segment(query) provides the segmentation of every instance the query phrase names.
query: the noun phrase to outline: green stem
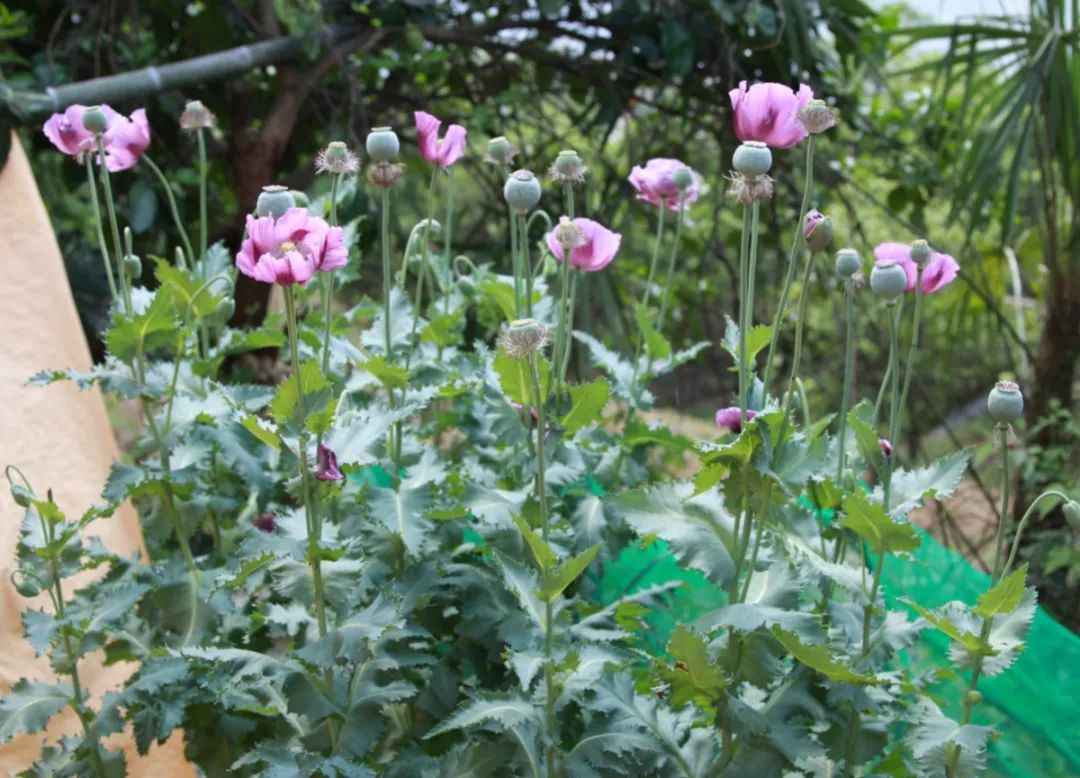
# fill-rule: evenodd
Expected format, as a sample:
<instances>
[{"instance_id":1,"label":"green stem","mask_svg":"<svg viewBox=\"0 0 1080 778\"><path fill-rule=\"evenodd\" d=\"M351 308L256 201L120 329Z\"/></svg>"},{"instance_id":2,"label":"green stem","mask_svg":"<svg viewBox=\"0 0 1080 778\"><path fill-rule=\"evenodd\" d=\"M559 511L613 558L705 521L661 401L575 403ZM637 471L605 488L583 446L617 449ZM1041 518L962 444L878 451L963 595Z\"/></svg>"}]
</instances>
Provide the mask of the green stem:
<instances>
[{"instance_id":1,"label":"green stem","mask_svg":"<svg viewBox=\"0 0 1080 778\"><path fill-rule=\"evenodd\" d=\"M520 264L520 258L518 250L517 218L514 209L508 206L510 227L512 272L514 280L515 319L523 319L522 292L522 274Z\"/></svg>"},{"instance_id":2,"label":"green stem","mask_svg":"<svg viewBox=\"0 0 1080 778\"><path fill-rule=\"evenodd\" d=\"M521 269L524 275L525 285L525 315L531 319L533 308L533 273L532 273L530 252L528 244L528 233L526 217L523 213L518 215L519 223L519 249L521 253Z\"/></svg>"},{"instance_id":3,"label":"green stem","mask_svg":"<svg viewBox=\"0 0 1080 778\"><path fill-rule=\"evenodd\" d=\"M414 342L420 317L425 280L428 270L430 247L430 231L434 216L436 179L439 168L435 166L430 179L428 195L428 212L422 237L422 249L421 262L418 270L415 296L413 308L413 319L410 337L410 352L406 364L411 360L411 351L415 346ZM402 274L402 280L407 272L408 256L406 256L403 263Z\"/></svg>"},{"instance_id":4,"label":"green stem","mask_svg":"<svg viewBox=\"0 0 1080 778\"><path fill-rule=\"evenodd\" d=\"M559 361L569 336L567 321L572 314L567 308L569 301L570 264L569 259L573 249L563 245L563 259L559 266L560 284L560 289L558 313L558 325L553 352L553 358ZM569 220L574 220L574 203L573 184L567 180L564 184L564 198ZM563 378L560 374L557 382L555 394L557 398L561 395Z\"/></svg>"},{"instance_id":5,"label":"green stem","mask_svg":"<svg viewBox=\"0 0 1080 778\"><path fill-rule=\"evenodd\" d=\"M118 291L112 267L112 262L105 237L102 216L97 193L97 184L94 178L92 166L93 162L91 154L85 157L85 163L88 179L91 203L95 216L96 230L101 254L111 295L111 302L119 299Z\"/></svg>"},{"instance_id":6,"label":"green stem","mask_svg":"<svg viewBox=\"0 0 1080 778\"><path fill-rule=\"evenodd\" d=\"M749 303L747 290L748 260L751 220L751 209L744 205L742 230L740 244L739 285L739 340L738 371L738 401L740 412L740 424L745 425L747 421L747 372L746 335L745 322L747 318L746 309Z\"/></svg>"},{"instance_id":7,"label":"green stem","mask_svg":"<svg viewBox=\"0 0 1080 778\"><path fill-rule=\"evenodd\" d=\"M139 159L148 165L160 183L165 195L173 221L184 247L186 255L186 261L181 269L187 269L187 263L194 263L195 259L192 247L186 230L180 217L176 200L169 181L162 171L145 152Z\"/></svg>"},{"instance_id":8,"label":"green stem","mask_svg":"<svg viewBox=\"0 0 1080 778\"><path fill-rule=\"evenodd\" d=\"M383 282L384 328L386 360L388 364L392 363L391 304L392 273L390 256L389 235L389 224L390 208L389 197L390 193L388 187L384 187L382 192L381 239Z\"/></svg>"},{"instance_id":9,"label":"green stem","mask_svg":"<svg viewBox=\"0 0 1080 778\"><path fill-rule=\"evenodd\" d=\"M447 169L445 215L443 227L444 242L443 247L443 269L445 274L444 295L444 314L449 315L450 311L450 288L452 281L451 261L453 256L452 252L453 222L453 167Z\"/></svg>"},{"instance_id":10,"label":"green stem","mask_svg":"<svg viewBox=\"0 0 1080 778\"><path fill-rule=\"evenodd\" d=\"M893 463L898 454L898 442L900 413L900 396L899 387L900 383L899 340L899 321L902 310L898 307L895 313L889 316L890 326L890 361L892 366L891 379L889 429L889 441L893 448L892 454L885 458L884 470L885 474L883 489L883 506L887 513L891 507L891 481L894 468Z\"/></svg>"},{"instance_id":11,"label":"green stem","mask_svg":"<svg viewBox=\"0 0 1080 778\"><path fill-rule=\"evenodd\" d=\"M535 354L529 354L528 359L534 399L534 406L537 411L536 453L537 459L537 470L535 487L537 492L541 517L541 530L543 540L547 541L549 534L549 522L546 498L544 441L545 431L545 422L544 403Z\"/></svg>"},{"instance_id":12,"label":"green stem","mask_svg":"<svg viewBox=\"0 0 1080 778\"><path fill-rule=\"evenodd\" d=\"M814 135L807 137L804 179L804 187L799 220L793 237L788 259L788 265L782 290L775 317L764 369L763 381L766 394L768 393L772 365L784 319L784 312L794 275L797 253L805 242L803 227L813 186Z\"/></svg>"},{"instance_id":13,"label":"green stem","mask_svg":"<svg viewBox=\"0 0 1080 778\"><path fill-rule=\"evenodd\" d=\"M991 574L991 588L997 583L1001 576L1000 568L1003 549L1006 526L1008 522L1011 478L1010 473L1010 461L1008 441L1009 430L1008 425L999 424L996 428L1000 443L1000 450L1002 461L1002 495L998 526L995 543L995 552Z\"/></svg>"},{"instance_id":14,"label":"green stem","mask_svg":"<svg viewBox=\"0 0 1080 778\"><path fill-rule=\"evenodd\" d=\"M332 311L333 275L332 271L323 272L322 283L322 307L324 319L324 333L322 353L322 370L324 374L329 374L330 345L332 336ZM332 181L330 199L330 226L334 227L338 225L337 212L337 202L339 186L344 174L337 174Z\"/></svg>"},{"instance_id":15,"label":"green stem","mask_svg":"<svg viewBox=\"0 0 1080 778\"><path fill-rule=\"evenodd\" d=\"M846 431L848 408L850 401L851 387L854 364L854 306L853 302L854 286L849 279L845 284L844 296L845 316L845 364L838 437L838 459L836 485L843 489L843 475L845 463Z\"/></svg>"},{"instance_id":16,"label":"green stem","mask_svg":"<svg viewBox=\"0 0 1080 778\"><path fill-rule=\"evenodd\" d=\"M874 570L868 604L864 606L864 613L862 651L862 656L866 656L869 652L870 644L870 636L872 619L875 608L876 599L887 554L883 551Z\"/></svg>"},{"instance_id":17,"label":"green stem","mask_svg":"<svg viewBox=\"0 0 1080 778\"><path fill-rule=\"evenodd\" d=\"M570 294L568 304L568 311L567 332L563 342L558 374L560 385L565 385L569 360L572 349L572 336L576 307L576 301L578 290L578 285L581 272L573 269L570 273L571 278L570 285Z\"/></svg>"},{"instance_id":18,"label":"green stem","mask_svg":"<svg viewBox=\"0 0 1080 778\"><path fill-rule=\"evenodd\" d=\"M915 364L920 327L922 302L923 297L921 288L922 270L920 266L917 271L915 290L915 305L912 337L909 346L906 364L904 368L904 376L895 423L896 432L892 433L898 437L889 439L894 448L891 460L898 456L900 442L898 438L901 433L903 415L905 411Z\"/></svg>"},{"instance_id":19,"label":"green stem","mask_svg":"<svg viewBox=\"0 0 1080 778\"><path fill-rule=\"evenodd\" d=\"M1050 490L1039 495L1031 504L1025 512L1018 525L1009 556L1004 567L1001 572L999 579L1003 578L1010 573L1014 565L1022 535L1033 512L1036 505L1045 498L1050 497L1057 497L1064 501L1069 500L1069 497L1060 491Z\"/></svg>"},{"instance_id":20,"label":"green stem","mask_svg":"<svg viewBox=\"0 0 1080 778\"><path fill-rule=\"evenodd\" d=\"M662 243L665 221L666 207L660 206L659 211L656 235L647 278L642 298L639 306L645 308L650 301ZM634 356L634 380L631 385L635 384L639 370L639 361L644 342L644 334L639 331Z\"/></svg>"},{"instance_id":21,"label":"green stem","mask_svg":"<svg viewBox=\"0 0 1080 778\"><path fill-rule=\"evenodd\" d=\"M798 312L796 322L794 350L791 369L784 396L784 408L785 418L790 409L791 398L795 380L798 375L801 365L805 321L809 299L809 288L813 266L813 252L807 252L801 286Z\"/></svg>"},{"instance_id":22,"label":"green stem","mask_svg":"<svg viewBox=\"0 0 1080 778\"><path fill-rule=\"evenodd\" d=\"M767 521L767 515L771 499L771 493L774 482L771 478L766 484L761 512L757 524L752 552L745 581L738 602L745 602L749 589L751 579L758 559L759 551ZM748 521L753 520L748 516Z\"/></svg>"},{"instance_id":23,"label":"green stem","mask_svg":"<svg viewBox=\"0 0 1080 778\"><path fill-rule=\"evenodd\" d=\"M106 156L103 136L99 133L96 137L101 161L100 167L101 179L105 195L106 207L110 225L116 262L120 283L120 290L123 296L126 311L130 313L132 309L132 304L126 270L123 265L120 235L111 185L111 180L107 165L105 164Z\"/></svg>"},{"instance_id":24,"label":"green stem","mask_svg":"<svg viewBox=\"0 0 1080 778\"><path fill-rule=\"evenodd\" d=\"M681 246L682 233L684 222L684 216L685 192L681 192L679 198L679 207L676 225L675 238L671 248L664 284L662 288L661 301L655 327L658 333L662 335L664 326L677 254Z\"/></svg>"},{"instance_id":25,"label":"green stem","mask_svg":"<svg viewBox=\"0 0 1080 778\"><path fill-rule=\"evenodd\" d=\"M204 134L206 129L200 127L197 131L197 141L199 157L199 212L200 228L199 232L200 244L200 259L205 258L208 247L207 189L207 177L208 169Z\"/></svg>"},{"instance_id":26,"label":"green stem","mask_svg":"<svg viewBox=\"0 0 1080 778\"><path fill-rule=\"evenodd\" d=\"M556 778L555 759L557 732L557 724L555 716L554 665L553 651L554 644L553 605L550 599L545 602L545 677L546 699L546 723L548 743L546 750L546 765L548 778Z\"/></svg>"}]
</instances>

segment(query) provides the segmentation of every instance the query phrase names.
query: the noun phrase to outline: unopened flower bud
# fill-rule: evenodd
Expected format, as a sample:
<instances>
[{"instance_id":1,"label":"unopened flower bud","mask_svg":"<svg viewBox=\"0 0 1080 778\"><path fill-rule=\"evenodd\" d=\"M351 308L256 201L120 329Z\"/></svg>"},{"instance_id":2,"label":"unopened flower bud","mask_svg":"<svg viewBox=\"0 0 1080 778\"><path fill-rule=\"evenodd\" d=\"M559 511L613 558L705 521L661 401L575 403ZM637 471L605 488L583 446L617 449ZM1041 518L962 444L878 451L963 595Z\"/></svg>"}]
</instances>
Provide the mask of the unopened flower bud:
<instances>
[{"instance_id":1,"label":"unopened flower bud","mask_svg":"<svg viewBox=\"0 0 1080 778\"><path fill-rule=\"evenodd\" d=\"M842 278L846 279L850 278L860 271L862 262L860 256L857 251L851 248L845 248L838 251L835 256L835 272Z\"/></svg>"},{"instance_id":2,"label":"unopened flower bud","mask_svg":"<svg viewBox=\"0 0 1080 778\"><path fill-rule=\"evenodd\" d=\"M1023 396L1018 385L1010 381L1002 381L997 383L988 396L987 405L989 413L994 420L1002 424L1008 424L1021 416L1024 408Z\"/></svg>"},{"instance_id":3,"label":"unopened flower bud","mask_svg":"<svg viewBox=\"0 0 1080 778\"><path fill-rule=\"evenodd\" d=\"M235 311L235 303L233 299L229 298L222 298L217 304L215 308L214 316L216 320L223 323L227 323L232 317Z\"/></svg>"},{"instance_id":4,"label":"unopened flower bud","mask_svg":"<svg viewBox=\"0 0 1080 778\"><path fill-rule=\"evenodd\" d=\"M919 267L925 268L933 253L931 248L926 240L919 239L913 242L910 246L910 255L913 262Z\"/></svg>"},{"instance_id":5,"label":"unopened flower bud","mask_svg":"<svg viewBox=\"0 0 1080 778\"><path fill-rule=\"evenodd\" d=\"M965 706L968 708L972 708L980 704L983 698L982 693L974 689L970 689L965 692L963 701Z\"/></svg>"},{"instance_id":6,"label":"unopened flower bud","mask_svg":"<svg viewBox=\"0 0 1080 778\"><path fill-rule=\"evenodd\" d=\"M586 245L587 241L582 231L578 225L567 217L563 216L555 229L555 238L564 251L564 255L576 248Z\"/></svg>"},{"instance_id":7,"label":"unopened flower bud","mask_svg":"<svg viewBox=\"0 0 1080 778\"><path fill-rule=\"evenodd\" d=\"M271 216L278 219L289 209L296 206L295 194L283 186L275 185L264 186L257 200L256 213L259 217Z\"/></svg>"},{"instance_id":8,"label":"unopened flower bud","mask_svg":"<svg viewBox=\"0 0 1080 778\"><path fill-rule=\"evenodd\" d=\"M211 128L214 124L215 118L212 112L207 109L201 101L195 100L187 102L179 118L179 124L182 129L190 130Z\"/></svg>"},{"instance_id":9,"label":"unopened flower bud","mask_svg":"<svg viewBox=\"0 0 1080 778\"><path fill-rule=\"evenodd\" d=\"M539 181L533 173L527 170L517 170L509 176L504 186L504 199L511 208L520 213L525 213L539 202L541 194L541 186Z\"/></svg>"},{"instance_id":10,"label":"unopened flower bud","mask_svg":"<svg viewBox=\"0 0 1080 778\"><path fill-rule=\"evenodd\" d=\"M1076 532L1080 532L1080 503L1074 500L1068 500L1063 507L1063 512L1067 521L1072 529Z\"/></svg>"},{"instance_id":11,"label":"unopened flower bud","mask_svg":"<svg viewBox=\"0 0 1080 778\"><path fill-rule=\"evenodd\" d=\"M390 162L378 162L368 167L367 177L370 183L376 186L387 188L392 186L403 176L403 165Z\"/></svg>"},{"instance_id":12,"label":"unopened flower bud","mask_svg":"<svg viewBox=\"0 0 1080 778\"><path fill-rule=\"evenodd\" d=\"M137 255L129 255L125 256L123 262L125 271L130 279L136 280L141 278L143 268L141 260Z\"/></svg>"},{"instance_id":13,"label":"unopened flower bud","mask_svg":"<svg viewBox=\"0 0 1080 778\"><path fill-rule=\"evenodd\" d=\"M366 139L365 146L368 156L375 162L389 162L398 156L400 149L400 142L395 132L390 127L380 127L371 129Z\"/></svg>"},{"instance_id":14,"label":"unopened flower bud","mask_svg":"<svg viewBox=\"0 0 1080 778\"><path fill-rule=\"evenodd\" d=\"M810 101L799 111L798 119L810 134L819 134L836 125L836 115L824 100L815 99Z\"/></svg>"},{"instance_id":15,"label":"unopened flower bud","mask_svg":"<svg viewBox=\"0 0 1080 778\"><path fill-rule=\"evenodd\" d=\"M891 458L893 447L890 441L883 438L879 438L878 443L883 456L887 459Z\"/></svg>"},{"instance_id":16,"label":"unopened flower bud","mask_svg":"<svg viewBox=\"0 0 1080 778\"><path fill-rule=\"evenodd\" d=\"M475 285L471 278L467 276L462 276L458 278L458 287L461 292L466 298L471 299L475 297L476 291Z\"/></svg>"},{"instance_id":17,"label":"unopened flower bud","mask_svg":"<svg viewBox=\"0 0 1080 778\"><path fill-rule=\"evenodd\" d=\"M576 151L570 150L560 151L550 169L549 174L553 180L560 181L584 182L587 169L581 157Z\"/></svg>"},{"instance_id":18,"label":"unopened flower bud","mask_svg":"<svg viewBox=\"0 0 1080 778\"><path fill-rule=\"evenodd\" d=\"M502 136L489 139L487 153L485 160L495 164L509 164L518 151L516 147L506 138Z\"/></svg>"},{"instance_id":19,"label":"unopened flower bud","mask_svg":"<svg viewBox=\"0 0 1080 778\"><path fill-rule=\"evenodd\" d=\"M870 282L871 289L888 303L893 304L904 294L907 284L906 274L902 266L897 262L876 263L871 271Z\"/></svg>"},{"instance_id":20,"label":"unopened flower bud","mask_svg":"<svg viewBox=\"0 0 1080 778\"><path fill-rule=\"evenodd\" d=\"M33 496L27 487L21 484L13 483L10 488L11 495L15 503L21 507L26 508L30 507Z\"/></svg>"},{"instance_id":21,"label":"unopened flower bud","mask_svg":"<svg viewBox=\"0 0 1080 778\"><path fill-rule=\"evenodd\" d=\"M276 525L275 514L268 512L254 516L251 523L259 530L265 533L270 533L274 532Z\"/></svg>"},{"instance_id":22,"label":"unopened flower bud","mask_svg":"<svg viewBox=\"0 0 1080 778\"><path fill-rule=\"evenodd\" d=\"M684 192L694 185L694 172L688 167L681 167L672 174L672 183L680 192Z\"/></svg>"},{"instance_id":23,"label":"unopened flower bud","mask_svg":"<svg viewBox=\"0 0 1080 778\"><path fill-rule=\"evenodd\" d=\"M735 171L752 178L766 174L770 170L772 162L772 153L766 144L755 141L745 141L735 151L733 157L733 167Z\"/></svg>"},{"instance_id":24,"label":"unopened flower bud","mask_svg":"<svg viewBox=\"0 0 1080 778\"><path fill-rule=\"evenodd\" d=\"M513 357L525 357L541 351L547 345L549 332L547 327L533 319L514 320L503 333L499 340L499 346L504 352Z\"/></svg>"},{"instance_id":25,"label":"unopened flower bud","mask_svg":"<svg viewBox=\"0 0 1080 778\"><path fill-rule=\"evenodd\" d=\"M812 253L823 251L830 244L833 234L832 220L815 209L807 213L803 226L803 233L807 248Z\"/></svg>"},{"instance_id":26,"label":"unopened flower bud","mask_svg":"<svg viewBox=\"0 0 1080 778\"><path fill-rule=\"evenodd\" d=\"M83 125L86 130L96 134L104 133L108 125L108 119L103 109L99 106L95 106L87 109L83 115Z\"/></svg>"}]
</instances>

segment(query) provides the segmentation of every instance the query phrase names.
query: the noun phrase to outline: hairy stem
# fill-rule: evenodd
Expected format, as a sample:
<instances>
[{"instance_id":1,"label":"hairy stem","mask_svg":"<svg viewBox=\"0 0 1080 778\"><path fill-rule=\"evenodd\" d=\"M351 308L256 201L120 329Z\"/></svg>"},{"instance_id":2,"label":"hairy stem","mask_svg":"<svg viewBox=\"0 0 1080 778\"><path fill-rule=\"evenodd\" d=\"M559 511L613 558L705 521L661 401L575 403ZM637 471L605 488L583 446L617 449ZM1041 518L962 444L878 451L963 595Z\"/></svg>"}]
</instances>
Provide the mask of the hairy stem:
<instances>
[{"instance_id":1,"label":"hairy stem","mask_svg":"<svg viewBox=\"0 0 1080 778\"><path fill-rule=\"evenodd\" d=\"M130 313L132 309L132 303L126 269L123 267L120 234L108 168L105 162L106 158L103 136L99 133L96 137L100 156L100 172L111 233L117 269L120 281L119 288L124 300L125 310Z\"/></svg>"},{"instance_id":2,"label":"hairy stem","mask_svg":"<svg viewBox=\"0 0 1080 778\"><path fill-rule=\"evenodd\" d=\"M739 280L739 344L738 367L738 403L740 411L740 424L745 425L747 421L747 373L746 334L745 323L747 319L746 310L749 302L747 287L749 243L751 224L751 209L744 205L740 249Z\"/></svg>"},{"instance_id":3,"label":"hairy stem","mask_svg":"<svg viewBox=\"0 0 1080 778\"><path fill-rule=\"evenodd\" d=\"M145 152L139 160L146 163L160 183L165 195L173 221L184 247L186 261L182 268L187 270L187 264L196 262L192 246L186 230L180 217L177 204L169 181L162 171Z\"/></svg>"},{"instance_id":4,"label":"hairy stem","mask_svg":"<svg viewBox=\"0 0 1080 778\"><path fill-rule=\"evenodd\" d=\"M112 266L112 262L104 233L103 220L97 193L97 184L93 175L92 156L87 154L85 160L91 203L95 216L96 230L101 254L111 295L111 302L120 299Z\"/></svg>"},{"instance_id":5,"label":"hairy stem","mask_svg":"<svg viewBox=\"0 0 1080 778\"><path fill-rule=\"evenodd\" d=\"M200 250L199 259L205 258L208 247L207 185L207 179L208 169L205 139L205 128L199 127L196 134L199 158L199 244Z\"/></svg>"},{"instance_id":6,"label":"hairy stem","mask_svg":"<svg viewBox=\"0 0 1080 778\"><path fill-rule=\"evenodd\" d=\"M845 282L844 296L845 318L845 363L838 436L838 459L836 485L843 489L843 475L845 463L846 430L848 409L850 401L852 378L854 367L854 307L853 303L854 287L850 279Z\"/></svg>"}]
</instances>

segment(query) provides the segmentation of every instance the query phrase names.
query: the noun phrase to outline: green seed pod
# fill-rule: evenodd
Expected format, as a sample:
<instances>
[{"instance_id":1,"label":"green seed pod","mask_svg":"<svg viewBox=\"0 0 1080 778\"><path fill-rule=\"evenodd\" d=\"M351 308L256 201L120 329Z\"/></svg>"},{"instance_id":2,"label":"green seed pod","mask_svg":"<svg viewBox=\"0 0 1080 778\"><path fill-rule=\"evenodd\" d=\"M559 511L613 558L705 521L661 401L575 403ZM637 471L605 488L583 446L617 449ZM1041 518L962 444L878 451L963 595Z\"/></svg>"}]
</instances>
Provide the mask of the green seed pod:
<instances>
[{"instance_id":1,"label":"green seed pod","mask_svg":"<svg viewBox=\"0 0 1080 778\"><path fill-rule=\"evenodd\" d=\"M463 295L467 298L471 299L475 297L476 293L476 288L474 283L470 277L466 276L461 276L458 280L458 287Z\"/></svg>"},{"instance_id":2,"label":"green seed pod","mask_svg":"<svg viewBox=\"0 0 1080 778\"><path fill-rule=\"evenodd\" d=\"M846 279L850 278L860 271L862 263L861 257L857 251L852 248L845 248L838 251L835 256L835 272L842 278Z\"/></svg>"},{"instance_id":3,"label":"green seed pod","mask_svg":"<svg viewBox=\"0 0 1080 778\"><path fill-rule=\"evenodd\" d=\"M85 129L93 133L98 134L104 133L108 125L108 119L103 109L99 106L94 106L85 111L83 117L83 125Z\"/></svg>"},{"instance_id":4,"label":"green seed pod","mask_svg":"<svg viewBox=\"0 0 1080 778\"><path fill-rule=\"evenodd\" d=\"M910 253L912 261L919 267L925 267L933 253L931 248L926 240L920 239L913 242L910 246Z\"/></svg>"},{"instance_id":5,"label":"green seed pod","mask_svg":"<svg viewBox=\"0 0 1080 778\"><path fill-rule=\"evenodd\" d=\"M753 141L745 141L735 151L733 157L733 168L739 173L748 177L756 177L766 174L771 169L772 155L768 146L764 143Z\"/></svg>"},{"instance_id":6,"label":"green seed pod","mask_svg":"<svg viewBox=\"0 0 1080 778\"><path fill-rule=\"evenodd\" d=\"M271 185L264 187L258 198L256 206L256 212L259 217L271 216L278 219L289 209L296 206L296 201L294 193L283 186Z\"/></svg>"},{"instance_id":7,"label":"green seed pod","mask_svg":"<svg viewBox=\"0 0 1080 778\"><path fill-rule=\"evenodd\" d=\"M692 170L688 167L681 167L672 174L672 182L680 192L684 192L690 188L694 183L694 175Z\"/></svg>"},{"instance_id":8,"label":"green seed pod","mask_svg":"<svg viewBox=\"0 0 1080 778\"><path fill-rule=\"evenodd\" d=\"M1023 413L1024 405L1023 396L1018 385L1010 381L1000 381L996 385L989 394L987 402L988 411L993 419L1002 424L1008 424L1020 417Z\"/></svg>"},{"instance_id":9,"label":"green seed pod","mask_svg":"<svg viewBox=\"0 0 1080 778\"><path fill-rule=\"evenodd\" d=\"M969 708L973 708L980 704L983 698L982 694L976 690L972 689L965 692L964 699L964 704Z\"/></svg>"},{"instance_id":10,"label":"green seed pod","mask_svg":"<svg viewBox=\"0 0 1080 778\"><path fill-rule=\"evenodd\" d=\"M516 153L516 149L510 141L503 136L498 136L488 140L487 159L492 162L499 164L508 164Z\"/></svg>"},{"instance_id":11,"label":"green seed pod","mask_svg":"<svg viewBox=\"0 0 1080 778\"><path fill-rule=\"evenodd\" d=\"M21 596L29 598L37 596L41 592L41 588L35 579L25 577L19 570L18 575L12 574L11 580L16 590Z\"/></svg>"},{"instance_id":12,"label":"green seed pod","mask_svg":"<svg viewBox=\"0 0 1080 778\"><path fill-rule=\"evenodd\" d=\"M141 260L137 255L129 255L124 258L124 268L129 278L136 280L141 278L143 268Z\"/></svg>"},{"instance_id":13,"label":"green seed pod","mask_svg":"<svg viewBox=\"0 0 1080 778\"><path fill-rule=\"evenodd\" d=\"M559 152L550 170L550 177L557 181L569 181L584 182L587 169L581 157L575 150L564 150Z\"/></svg>"},{"instance_id":14,"label":"green seed pod","mask_svg":"<svg viewBox=\"0 0 1080 778\"><path fill-rule=\"evenodd\" d=\"M390 127L378 127L371 130L366 139L365 146L368 156L375 162L388 162L396 158L400 150L400 142L395 132Z\"/></svg>"},{"instance_id":15,"label":"green seed pod","mask_svg":"<svg viewBox=\"0 0 1080 778\"><path fill-rule=\"evenodd\" d=\"M872 290L889 304L893 304L904 294L907 284L907 277L902 265L893 262L875 264L871 272L870 283Z\"/></svg>"},{"instance_id":16,"label":"green seed pod","mask_svg":"<svg viewBox=\"0 0 1080 778\"><path fill-rule=\"evenodd\" d=\"M519 213L525 213L539 202L541 195L541 186L539 181L531 171L525 170L517 170L509 176L504 186L504 199L511 208Z\"/></svg>"},{"instance_id":17,"label":"green seed pod","mask_svg":"<svg viewBox=\"0 0 1080 778\"><path fill-rule=\"evenodd\" d=\"M811 221L809 213L807 220L804 224L804 235L807 248L811 253L817 253L825 250L831 242L833 235L833 225L829 217L814 211L816 217Z\"/></svg>"}]
</instances>

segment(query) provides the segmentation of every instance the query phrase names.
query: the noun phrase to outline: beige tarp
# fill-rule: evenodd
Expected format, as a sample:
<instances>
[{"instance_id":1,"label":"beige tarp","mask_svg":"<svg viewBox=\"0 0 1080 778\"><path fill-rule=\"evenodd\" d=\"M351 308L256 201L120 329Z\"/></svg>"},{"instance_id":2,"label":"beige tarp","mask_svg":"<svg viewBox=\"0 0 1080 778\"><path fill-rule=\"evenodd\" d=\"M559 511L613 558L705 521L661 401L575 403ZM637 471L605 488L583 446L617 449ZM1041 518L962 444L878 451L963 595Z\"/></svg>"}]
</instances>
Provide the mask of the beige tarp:
<instances>
[{"instance_id":1,"label":"beige tarp","mask_svg":"<svg viewBox=\"0 0 1080 778\"><path fill-rule=\"evenodd\" d=\"M58 384L45 388L26 387L27 378L43 367L88 370L91 363L57 243L25 155L16 137L12 151L0 174L0 286L4 291L0 312L0 464L18 464L40 494L51 487L62 510L75 518L99 498L117 447L99 391L80 391L71 384ZM14 591L10 579L22 512L7 495L6 485L0 496L0 692L6 692L19 677L54 679L45 657L36 659L29 644L21 637L20 612L28 602ZM129 736L124 744L131 776L180 777L196 775L184 759L182 738L178 735L140 759ZM128 505L110 519L93 523L86 532L100 537L109 549L123 555L145 550L137 517ZM103 667L100 654L87 657L80 666L81 680L97 700L104 691L118 688L136 668L131 664ZM37 756L43 736L39 733L0 746L0 775L26 768ZM80 731L77 718L69 709L48 728L48 739ZM51 607L45 598L37 607Z\"/></svg>"}]
</instances>

